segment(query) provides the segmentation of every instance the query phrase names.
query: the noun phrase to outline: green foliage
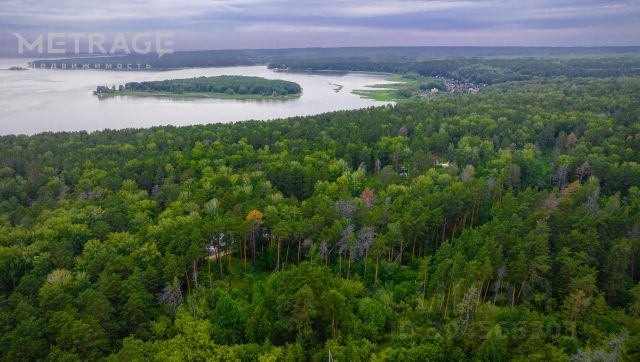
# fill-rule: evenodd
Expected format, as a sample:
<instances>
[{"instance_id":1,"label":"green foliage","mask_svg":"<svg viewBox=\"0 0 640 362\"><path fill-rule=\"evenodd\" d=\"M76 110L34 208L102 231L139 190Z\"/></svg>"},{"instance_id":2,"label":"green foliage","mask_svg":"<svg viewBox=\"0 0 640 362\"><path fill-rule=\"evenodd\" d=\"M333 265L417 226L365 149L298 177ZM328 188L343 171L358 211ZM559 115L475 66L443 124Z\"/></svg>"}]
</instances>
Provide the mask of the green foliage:
<instances>
[{"instance_id":1,"label":"green foliage","mask_svg":"<svg viewBox=\"0 0 640 362\"><path fill-rule=\"evenodd\" d=\"M118 92L146 92L150 93L159 92L164 92L172 94L186 94L212 93L234 95L280 96L296 95L301 93L302 89L297 83L281 80L272 80L258 77L236 76L217 76L213 77L201 77L186 79L178 79L158 81L136 82L126 83ZM118 94L115 90L102 86L98 86L95 94Z\"/></svg>"},{"instance_id":2,"label":"green foliage","mask_svg":"<svg viewBox=\"0 0 640 362\"><path fill-rule=\"evenodd\" d=\"M547 79L496 85L479 94L437 98L429 101L273 121L113 131L0 137L0 358L6 360L188 360L271 361L328 360L330 352L335 361L507 361L531 361L606 358L634 361L639 356L640 276L640 82L637 78ZM519 74L516 65L538 66L524 62L488 61L483 65L472 65L460 62L460 74L500 79L503 67Z\"/></svg>"},{"instance_id":3,"label":"green foliage","mask_svg":"<svg viewBox=\"0 0 640 362\"><path fill-rule=\"evenodd\" d=\"M429 91L435 88L441 91L446 89L446 87L443 81L439 79L432 78L424 81L420 84L419 89L423 91Z\"/></svg>"}]
</instances>

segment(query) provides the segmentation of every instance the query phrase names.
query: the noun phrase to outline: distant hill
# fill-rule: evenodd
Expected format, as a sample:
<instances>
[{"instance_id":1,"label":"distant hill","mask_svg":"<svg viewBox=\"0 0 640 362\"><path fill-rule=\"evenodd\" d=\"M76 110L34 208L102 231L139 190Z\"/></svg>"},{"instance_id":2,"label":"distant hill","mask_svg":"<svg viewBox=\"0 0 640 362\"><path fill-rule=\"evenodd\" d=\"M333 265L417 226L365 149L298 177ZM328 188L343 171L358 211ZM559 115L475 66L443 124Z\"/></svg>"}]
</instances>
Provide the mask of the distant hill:
<instances>
[{"instance_id":1,"label":"distant hill","mask_svg":"<svg viewBox=\"0 0 640 362\"><path fill-rule=\"evenodd\" d=\"M204 67L267 65L271 68L282 68L294 71L315 71L320 70L398 73L416 73L426 76L444 76L461 80L487 84L552 76L583 77L640 76L640 47L573 47L569 48L537 47L372 47L368 48L312 48L290 49L224 50L178 52L160 57L154 54L110 57L74 58L59 60L36 60L31 65L35 67L51 68L84 69L95 69L131 70L146 69L157 70ZM606 59L606 65L601 61Z\"/></svg>"}]
</instances>

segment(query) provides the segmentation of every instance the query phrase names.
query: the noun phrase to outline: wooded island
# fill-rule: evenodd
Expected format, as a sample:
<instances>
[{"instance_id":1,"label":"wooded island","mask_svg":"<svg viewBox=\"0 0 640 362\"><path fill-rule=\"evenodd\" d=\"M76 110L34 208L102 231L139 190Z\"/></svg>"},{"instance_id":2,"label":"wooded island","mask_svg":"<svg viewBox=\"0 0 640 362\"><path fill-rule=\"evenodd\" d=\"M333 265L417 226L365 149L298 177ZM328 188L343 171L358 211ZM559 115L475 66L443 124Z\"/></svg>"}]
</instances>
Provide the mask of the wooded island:
<instances>
[{"instance_id":1,"label":"wooded island","mask_svg":"<svg viewBox=\"0 0 640 362\"><path fill-rule=\"evenodd\" d=\"M148 96L166 96L223 98L240 99L286 99L298 97L303 93L300 85L290 81L266 79L259 77L222 75L224 76L202 77L183 79L178 79L158 81L132 82L117 87L98 86L94 94L101 96L131 95Z\"/></svg>"}]
</instances>

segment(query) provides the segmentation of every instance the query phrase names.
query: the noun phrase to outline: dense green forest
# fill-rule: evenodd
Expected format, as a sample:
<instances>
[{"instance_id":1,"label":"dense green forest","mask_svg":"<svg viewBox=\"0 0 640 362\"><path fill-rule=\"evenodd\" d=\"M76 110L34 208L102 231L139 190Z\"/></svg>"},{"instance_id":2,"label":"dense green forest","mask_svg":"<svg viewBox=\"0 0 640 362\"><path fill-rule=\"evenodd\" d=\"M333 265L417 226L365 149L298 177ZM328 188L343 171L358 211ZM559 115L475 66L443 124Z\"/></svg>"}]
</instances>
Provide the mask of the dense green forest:
<instances>
[{"instance_id":1,"label":"dense green forest","mask_svg":"<svg viewBox=\"0 0 640 362\"><path fill-rule=\"evenodd\" d=\"M103 70L106 63L132 64L134 70L138 64L155 70L201 67L254 65L267 65L271 68L288 68L293 71L315 71L319 70L383 72L400 74L407 73L417 73L423 76L441 76L467 82L493 84L510 81L531 80L540 77L560 76L575 77L601 77L640 76L640 47L577 47L557 48L535 47L367 47L359 48L258 49L254 50L229 50L178 52L160 57L154 54L55 60L36 60L31 66L49 68L53 65L59 70L63 62L69 70L74 63L81 69L84 64L93 69L97 63Z\"/></svg>"},{"instance_id":2,"label":"dense green forest","mask_svg":"<svg viewBox=\"0 0 640 362\"><path fill-rule=\"evenodd\" d=\"M95 93L101 95L110 94L151 93L188 94L213 93L218 94L248 96L275 97L280 97L298 95L303 91L298 83L288 81L267 79L259 77L222 75L224 76L200 77L185 79L177 79L158 81L134 82L130 82L118 88L109 88L105 86L98 86Z\"/></svg>"},{"instance_id":3,"label":"dense green forest","mask_svg":"<svg viewBox=\"0 0 640 362\"><path fill-rule=\"evenodd\" d=\"M108 360L325 361L331 356L336 361L499 361L640 360L640 80L636 78L556 78L497 84L478 94L446 96L430 101L272 121L94 132L55 133L0 137L0 355L2 360Z\"/></svg>"},{"instance_id":4,"label":"dense green forest","mask_svg":"<svg viewBox=\"0 0 640 362\"><path fill-rule=\"evenodd\" d=\"M441 76L467 82L491 84L513 81L531 80L537 78L558 76L577 77L599 77L640 76L640 56L627 56L602 58L594 57L566 57L562 58L550 57L533 57L505 58L488 57L476 58L451 58L431 59L422 61L408 62L399 59L347 57L293 57L280 59L276 62L268 64L270 68L280 67L283 63L292 70L304 71L323 70L383 72L392 73L417 73L423 76Z\"/></svg>"},{"instance_id":5,"label":"dense green forest","mask_svg":"<svg viewBox=\"0 0 640 362\"><path fill-rule=\"evenodd\" d=\"M160 57L156 54L131 54L108 57L89 57L50 60L46 59L34 60L33 67L48 67L55 62L59 70L61 62L69 65L66 69L72 69L70 64L118 63L135 65L139 64L144 65L148 64L154 69L167 69L272 64L279 67L284 61L296 62L307 61L311 64L332 63L330 68L343 69L352 69L354 61L360 63L360 68L364 64L382 63L391 64L396 68L407 67L407 64L429 60L448 59L468 59L501 57L506 58L582 58L623 57L640 54L640 47L635 46L623 47L473 47L438 46L434 47L359 47L319 48L265 49L187 51L180 51ZM319 69L328 69L326 64L321 68L317 65L305 68Z\"/></svg>"}]
</instances>

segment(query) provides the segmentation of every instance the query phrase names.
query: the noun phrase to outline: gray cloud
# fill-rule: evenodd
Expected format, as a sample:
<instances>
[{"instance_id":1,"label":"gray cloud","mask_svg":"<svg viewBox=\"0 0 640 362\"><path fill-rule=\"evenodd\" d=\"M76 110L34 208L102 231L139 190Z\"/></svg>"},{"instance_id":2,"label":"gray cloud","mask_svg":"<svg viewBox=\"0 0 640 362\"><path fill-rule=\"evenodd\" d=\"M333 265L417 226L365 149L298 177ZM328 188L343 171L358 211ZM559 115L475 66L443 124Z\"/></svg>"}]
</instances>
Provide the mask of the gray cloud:
<instances>
[{"instance_id":1,"label":"gray cloud","mask_svg":"<svg viewBox=\"0 0 640 362\"><path fill-rule=\"evenodd\" d=\"M365 1L343 0L192 0L187 3L167 0L99 0L42 2L37 0L0 0L0 41L5 40L14 32L69 32L73 31L100 32L173 31L176 35L176 47L185 49L223 47L338 46L381 45L637 45L640 32L640 2L619 0L602 1L590 0L374 0Z\"/></svg>"}]
</instances>

